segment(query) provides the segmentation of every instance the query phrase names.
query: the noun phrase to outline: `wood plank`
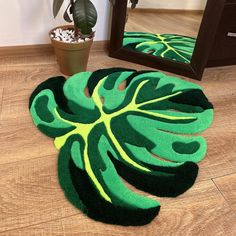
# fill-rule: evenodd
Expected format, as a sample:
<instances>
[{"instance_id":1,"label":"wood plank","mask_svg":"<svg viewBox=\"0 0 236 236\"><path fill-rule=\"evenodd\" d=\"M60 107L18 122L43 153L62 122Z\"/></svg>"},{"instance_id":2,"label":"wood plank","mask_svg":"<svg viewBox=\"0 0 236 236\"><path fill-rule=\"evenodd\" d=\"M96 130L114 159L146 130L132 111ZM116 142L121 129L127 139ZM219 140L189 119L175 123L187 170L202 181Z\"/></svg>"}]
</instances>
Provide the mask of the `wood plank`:
<instances>
[{"instance_id":1,"label":"wood plank","mask_svg":"<svg viewBox=\"0 0 236 236\"><path fill-rule=\"evenodd\" d=\"M45 156L54 155L55 158L58 152L57 151L53 144L53 139L47 137L37 130L31 120L30 115L20 118L5 120L0 122L0 144L1 142L0 151L0 165L3 164L25 160Z\"/></svg>"},{"instance_id":2,"label":"wood plank","mask_svg":"<svg viewBox=\"0 0 236 236\"><path fill-rule=\"evenodd\" d=\"M5 120L17 118L22 119L24 119L24 122L29 122L29 111L28 107L29 103L29 98L34 88L21 88L19 87L18 89L14 88L5 88L4 91L4 95L2 101L2 106L4 107L3 111L1 115L1 120Z\"/></svg>"},{"instance_id":3,"label":"wood plank","mask_svg":"<svg viewBox=\"0 0 236 236\"><path fill-rule=\"evenodd\" d=\"M236 74L236 66L227 66L225 67L207 68L204 73L203 80L197 83L203 87L205 92L208 96L210 100L214 97L217 97L220 102L221 100L223 104L224 103L224 99L228 96L229 100L231 96L235 94L236 82L235 78ZM231 103L234 101L233 98Z\"/></svg>"},{"instance_id":4,"label":"wood plank","mask_svg":"<svg viewBox=\"0 0 236 236\"><path fill-rule=\"evenodd\" d=\"M50 77L61 74L57 65L55 61L53 64L49 65L36 65L24 64L13 66L9 66L7 70L1 70L1 67L0 70L0 86L7 89L14 89L16 90L21 89L25 89L25 88L33 90L37 85L45 80Z\"/></svg>"},{"instance_id":5,"label":"wood plank","mask_svg":"<svg viewBox=\"0 0 236 236\"><path fill-rule=\"evenodd\" d=\"M203 89L205 94L214 106L214 121L210 128L201 134L206 138L208 146L207 154L203 161L200 164L199 175L197 181L200 181L225 175L235 173L236 169L236 161L235 159L236 147L233 142L236 138L236 96L235 94L236 82L235 78L236 74L236 66L227 66L229 67L207 68L202 81L194 81L187 78L183 78L189 81L199 84Z\"/></svg>"},{"instance_id":6,"label":"wood plank","mask_svg":"<svg viewBox=\"0 0 236 236\"><path fill-rule=\"evenodd\" d=\"M40 66L35 64L29 65L30 58L28 58L28 66L26 63L14 66L10 65L5 71L0 69L0 76L3 78L2 83L5 87L2 101L3 107L0 116L0 140L1 144L0 151L0 164L19 161L20 160L24 160L41 156L46 156L52 154L57 154L57 150L53 147L53 140L48 138L39 132L38 131L33 124L29 112L28 107L29 97L35 87L49 77L58 70L55 62L51 65Z\"/></svg>"},{"instance_id":7,"label":"wood plank","mask_svg":"<svg viewBox=\"0 0 236 236\"><path fill-rule=\"evenodd\" d=\"M183 12L170 12L163 10L156 12L156 10L152 11L146 11L142 9L138 8L128 12L128 20L125 26L125 31L147 32L157 34L155 33L166 34L173 34L184 35L193 37L197 37L202 18L203 13L192 13L194 14Z\"/></svg>"},{"instance_id":8,"label":"wood plank","mask_svg":"<svg viewBox=\"0 0 236 236\"><path fill-rule=\"evenodd\" d=\"M3 93L3 88L0 87L0 118L1 116L2 111L2 107Z\"/></svg>"},{"instance_id":9,"label":"wood plank","mask_svg":"<svg viewBox=\"0 0 236 236\"><path fill-rule=\"evenodd\" d=\"M235 120L236 112L236 95L231 95L233 88L228 91L224 90L224 86L221 86L221 93L225 91L225 96L218 96L213 95L208 97L212 97L211 101L214 106L214 119L213 123L210 128L206 130L203 134L207 141L208 147L207 154L205 158L200 164L200 169L199 180L213 178L224 175L229 174L236 172L236 162L234 162L236 150L236 146L234 145L236 137L236 124Z\"/></svg>"},{"instance_id":10,"label":"wood plank","mask_svg":"<svg viewBox=\"0 0 236 236\"><path fill-rule=\"evenodd\" d=\"M11 229L39 223L50 220L72 215L78 212L64 199L63 193L58 185L57 174L57 155L54 155L46 157L4 165L0 165L0 232ZM37 141L32 141L36 147L38 146ZM5 147L6 153L8 150ZM30 148L27 149L29 152Z\"/></svg>"},{"instance_id":11,"label":"wood plank","mask_svg":"<svg viewBox=\"0 0 236 236\"><path fill-rule=\"evenodd\" d=\"M60 200L61 194L56 187L54 176L50 171L47 171L47 175L42 173L43 178L39 178L40 169L37 173L32 174L21 177L21 183L18 183L24 190L26 198L22 195L19 200L23 200L24 205L17 210L18 217L21 217L21 224L6 224L5 221L14 223L15 209L17 204L15 200L11 209L11 213L7 215L3 214L3 220L0 224L0 229L3 233L0 235L9 235L13 236L18 235L42 235L40 236L60 235L118 235L122 236L127 235L135 235L139 236L150 235L194 235L198 236L205 235L224 235L231 236L235 235L236 229L235 221L236 216L217 189L212 181L205 181L198 183L186 193L174 199L163 198L159 199L162 204L162 208L158 217L151 223L142 227L125 227L100 223L90 219L86 216L80 213L79 214L55 220L57 213L61 217L67 214L73 214L77 210L71 209L70 204ZM6 194L13 196L9 192L13 191L10 185ZM50 222L38 224L38 222L47 220L51 218ZM33 194L29 189L28 186L34 186ZM13 228L20 225L24 228L14 230ZM2 230L7 228L11 230L4 233ZM9 176L8 181L12 183L16 181L11 181ZM34 223L34 225L28 227L26 226ZM63 207L58 207L60 203ZM51 183L53 187L48 186ZM5 228L1 226L5 224ZM54 203L54 197L56 198Z\"/></svg>"},{"instance_id":12,"label":"wood plank","mask_svg":"<svg viewBox=\"0 0 236 236\"><path fill-rule=\"evenodd\" d=\"M230 206L235 212L236 214L236 174L231 174L233 175L229 175L218 178L213 179L214 182L226 200Z\"/></svg>"},{"instance_id":13,"label":"wood plank","mask_svg":"<svg viewBox=\"0 0 236 236\"><path fill-rule=\"evenodd\" d=\"M134 14L141 13L153 13L158 14L162 13L175 14L183 14L190 15L192 16L198 14L196 15L203 14L204 12L204 10L190 9L177 9L159 8L144 8L136 7L135 9L131 9L129 6L128 11L128 13L132 14L133 12Z\"/></svg>"}]
</instances>

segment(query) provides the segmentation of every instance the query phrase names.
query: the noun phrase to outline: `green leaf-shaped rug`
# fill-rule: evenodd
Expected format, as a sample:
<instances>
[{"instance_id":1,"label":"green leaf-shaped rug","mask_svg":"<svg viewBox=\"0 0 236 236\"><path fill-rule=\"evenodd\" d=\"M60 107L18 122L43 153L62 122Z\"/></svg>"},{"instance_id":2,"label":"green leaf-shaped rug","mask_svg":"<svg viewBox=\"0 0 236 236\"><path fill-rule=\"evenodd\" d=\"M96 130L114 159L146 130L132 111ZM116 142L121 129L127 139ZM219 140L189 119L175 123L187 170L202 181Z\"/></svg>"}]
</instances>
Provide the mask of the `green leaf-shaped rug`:
<instances>
[{"instance_id":1,"label":"green leaf-shaped rug","mask_svg":"<svg viewBox=\"0 0 236 236\"><path fill-rule=\"evenodd\" d=\"M154 34L142 32L125 32L123 40L123 47L147 54L172 60L184 63L190 63L195 46L196 42L196 39L190 37L172 34Z\"/></svg>"},{"instance_id":2,"label":"green leaf-shaped rug","mask_svg":"<svg viewBox=\"0 0 236 236\"><path fill-rule=\"evenodd\" d=\"M120 68L113 68L89 72L84 72L76 74L67 80L63 77L51 78L39 85L32 94L30 100L30 110L34 123L40 131L50 137L55 138L55 145L60 151L58 162L58 170L59 180L67 198L78 208L92 218L103 222L124 225L141 225L149 223L159 212L160 204L155 200L140 195L128 189L120 177L121 176L137 188L159 196L175 197L184 192L194 184L198 171L197 162L203 159L206 153L206 142L203 137L190 135L201 132L210 126L213 118L213 108L203 93L200 86L177 78L167 76L163 73L150 71L137 71ZM120 89L119 84L126 82L125 89ZM91 97L84 93L87 87Z\"/></svg>"}]
</instances>

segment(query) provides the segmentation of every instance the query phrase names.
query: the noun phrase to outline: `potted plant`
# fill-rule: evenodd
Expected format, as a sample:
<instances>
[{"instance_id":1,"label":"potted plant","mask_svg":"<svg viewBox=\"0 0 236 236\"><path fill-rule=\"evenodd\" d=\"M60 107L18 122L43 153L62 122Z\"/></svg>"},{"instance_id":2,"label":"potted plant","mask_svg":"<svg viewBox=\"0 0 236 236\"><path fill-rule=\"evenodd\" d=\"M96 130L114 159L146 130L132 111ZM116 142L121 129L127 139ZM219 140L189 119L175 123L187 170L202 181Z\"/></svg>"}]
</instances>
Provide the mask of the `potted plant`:
<instances>
[{"instance_id":1,"label":"potted plant","mask_svg":"<svg viewBox=\"0 0 236 236\"><path fill-rule=\"evenodd\" d=\"M95 33L92 28L96 25L97 19L97 12L95 7L90 0L70 0L70 1L65 11L63 16L66 22L70 23L73 22L73 25L66 25L54 28L49 33L50 38L55 52L60 69L62 73L67 75L71 75L78 72L86 71L89 55L90 50L92 45ZM53 0L53 14L54 18L57 16L65 0ZM130 0L133 8L137 4L138 0ZM115 0L110 0L111 4L115 4Z\"/></svg>"},{"instance_id":2,"label":"potted plant","mask_svg":"<svg viewBox=\"0 0 236 236\"><path fill-rule=\"evenodd\" d=\"M66 25L54 28L49 33L54 50L62 73L67 75L71 75L78 72L86 71L87 65L90 49L92 45L94 36L94 32L92 28L94 27L97 21L97 12L95 7L90 0L71 0L67 7L64 14L64 18L68 23L74 22L74 25ZM58 14L64 1L65 0L53 0L53 14L55 18Z\"/></svg>"}]
</instances>

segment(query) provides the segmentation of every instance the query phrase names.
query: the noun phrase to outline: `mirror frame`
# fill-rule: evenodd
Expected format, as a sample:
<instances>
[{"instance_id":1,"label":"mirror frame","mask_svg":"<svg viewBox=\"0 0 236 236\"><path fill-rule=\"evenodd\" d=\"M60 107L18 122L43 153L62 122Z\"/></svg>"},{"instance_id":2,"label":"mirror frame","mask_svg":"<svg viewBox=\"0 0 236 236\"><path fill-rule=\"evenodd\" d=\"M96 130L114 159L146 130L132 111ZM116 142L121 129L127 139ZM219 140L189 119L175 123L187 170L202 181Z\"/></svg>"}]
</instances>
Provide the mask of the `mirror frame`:
<instances>
[{"instance_id":1,"label":"mirror frame","mask_svg":"<svg viewBox=\"0 0 236 236\"><path fill-rule=\"evenodd\" d=\"M225 4L227 0L208 0L204 12L198 35L195 48L193 54L192 59L190 64L188 64L146 54L126 49L122 47L124 30L126 21L127 7L128 0L116 0L113 8L112 23L110 43L110 47L109 56L120 59L155 68L177 74L199 80L202 78L204 70L207 65L209 54L210 56L211 49L214 43L216 33L221 17Z\"/></svg>"}]
</instances>

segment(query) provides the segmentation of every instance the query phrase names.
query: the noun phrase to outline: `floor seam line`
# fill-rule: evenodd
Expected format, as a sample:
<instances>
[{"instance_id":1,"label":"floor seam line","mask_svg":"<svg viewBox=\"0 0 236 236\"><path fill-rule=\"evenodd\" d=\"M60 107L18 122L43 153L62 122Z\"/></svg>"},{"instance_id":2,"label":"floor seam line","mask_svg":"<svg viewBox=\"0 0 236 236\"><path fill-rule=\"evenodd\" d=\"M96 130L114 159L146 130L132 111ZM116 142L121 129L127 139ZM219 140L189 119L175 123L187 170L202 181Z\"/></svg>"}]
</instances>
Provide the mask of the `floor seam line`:
<instances>
[{"instance_id":1,"label":"floor seam line","mask_svg":"<svg viewBox=\"0 0 236 236\"><path fill-rule=\"evenodd\" d=\"M26 162L33 160L40 159L48 157L53 156L53 154L49 155L48 155L37 157L32 158L23 160L17 161L6 163L4 163L0 164L0 167L5 165L16 164L21 162L25 162L28 161ZM57 155L56 153L55 156Z\"/></svg>"},{"instance_id":2,"label":"floor seam line","mask_svg":"<svg viewBox=\"0 0 236 236\"><path fill-rule=\"evenodd\" d=\"M217 184L215 183L214 179L211 179L213 183L219 192L221 196L222 196L229 207L236 216L236 213L232 207L231 206L231 205L226 198L219 188Z\"/></svg>"},{"instance_id":3,"label":"floor seam line","mask_svg":"<svg viewBox=\"0 0 236 236\"><path fill-rule=\"evenodd\" d=\"M7 233L5 232L10 232L15 230L19 230L32 227L33 226L35 226L51 222L56 221L63 219L64 219L78 215L79 215L79 213L75 213L77 214L74 214L67 216L59 218L56 218L51 220L45 221L38 223L25 226L20 227L7 230L3 231L0 231L0 234Z\"/></svg>"},{"instance_id":4,"label":"floor seam line","mask_svg":"<svg viewBox=\"0 0 236 236\"><path fill-rule=\"evenodd\" d=\"M1 120L3 108L3 104L4 90L4 86L2 89L1 103L1 105L0 109L1 107L0 112L0 120Z\"/></svg>"}]
</instances>

